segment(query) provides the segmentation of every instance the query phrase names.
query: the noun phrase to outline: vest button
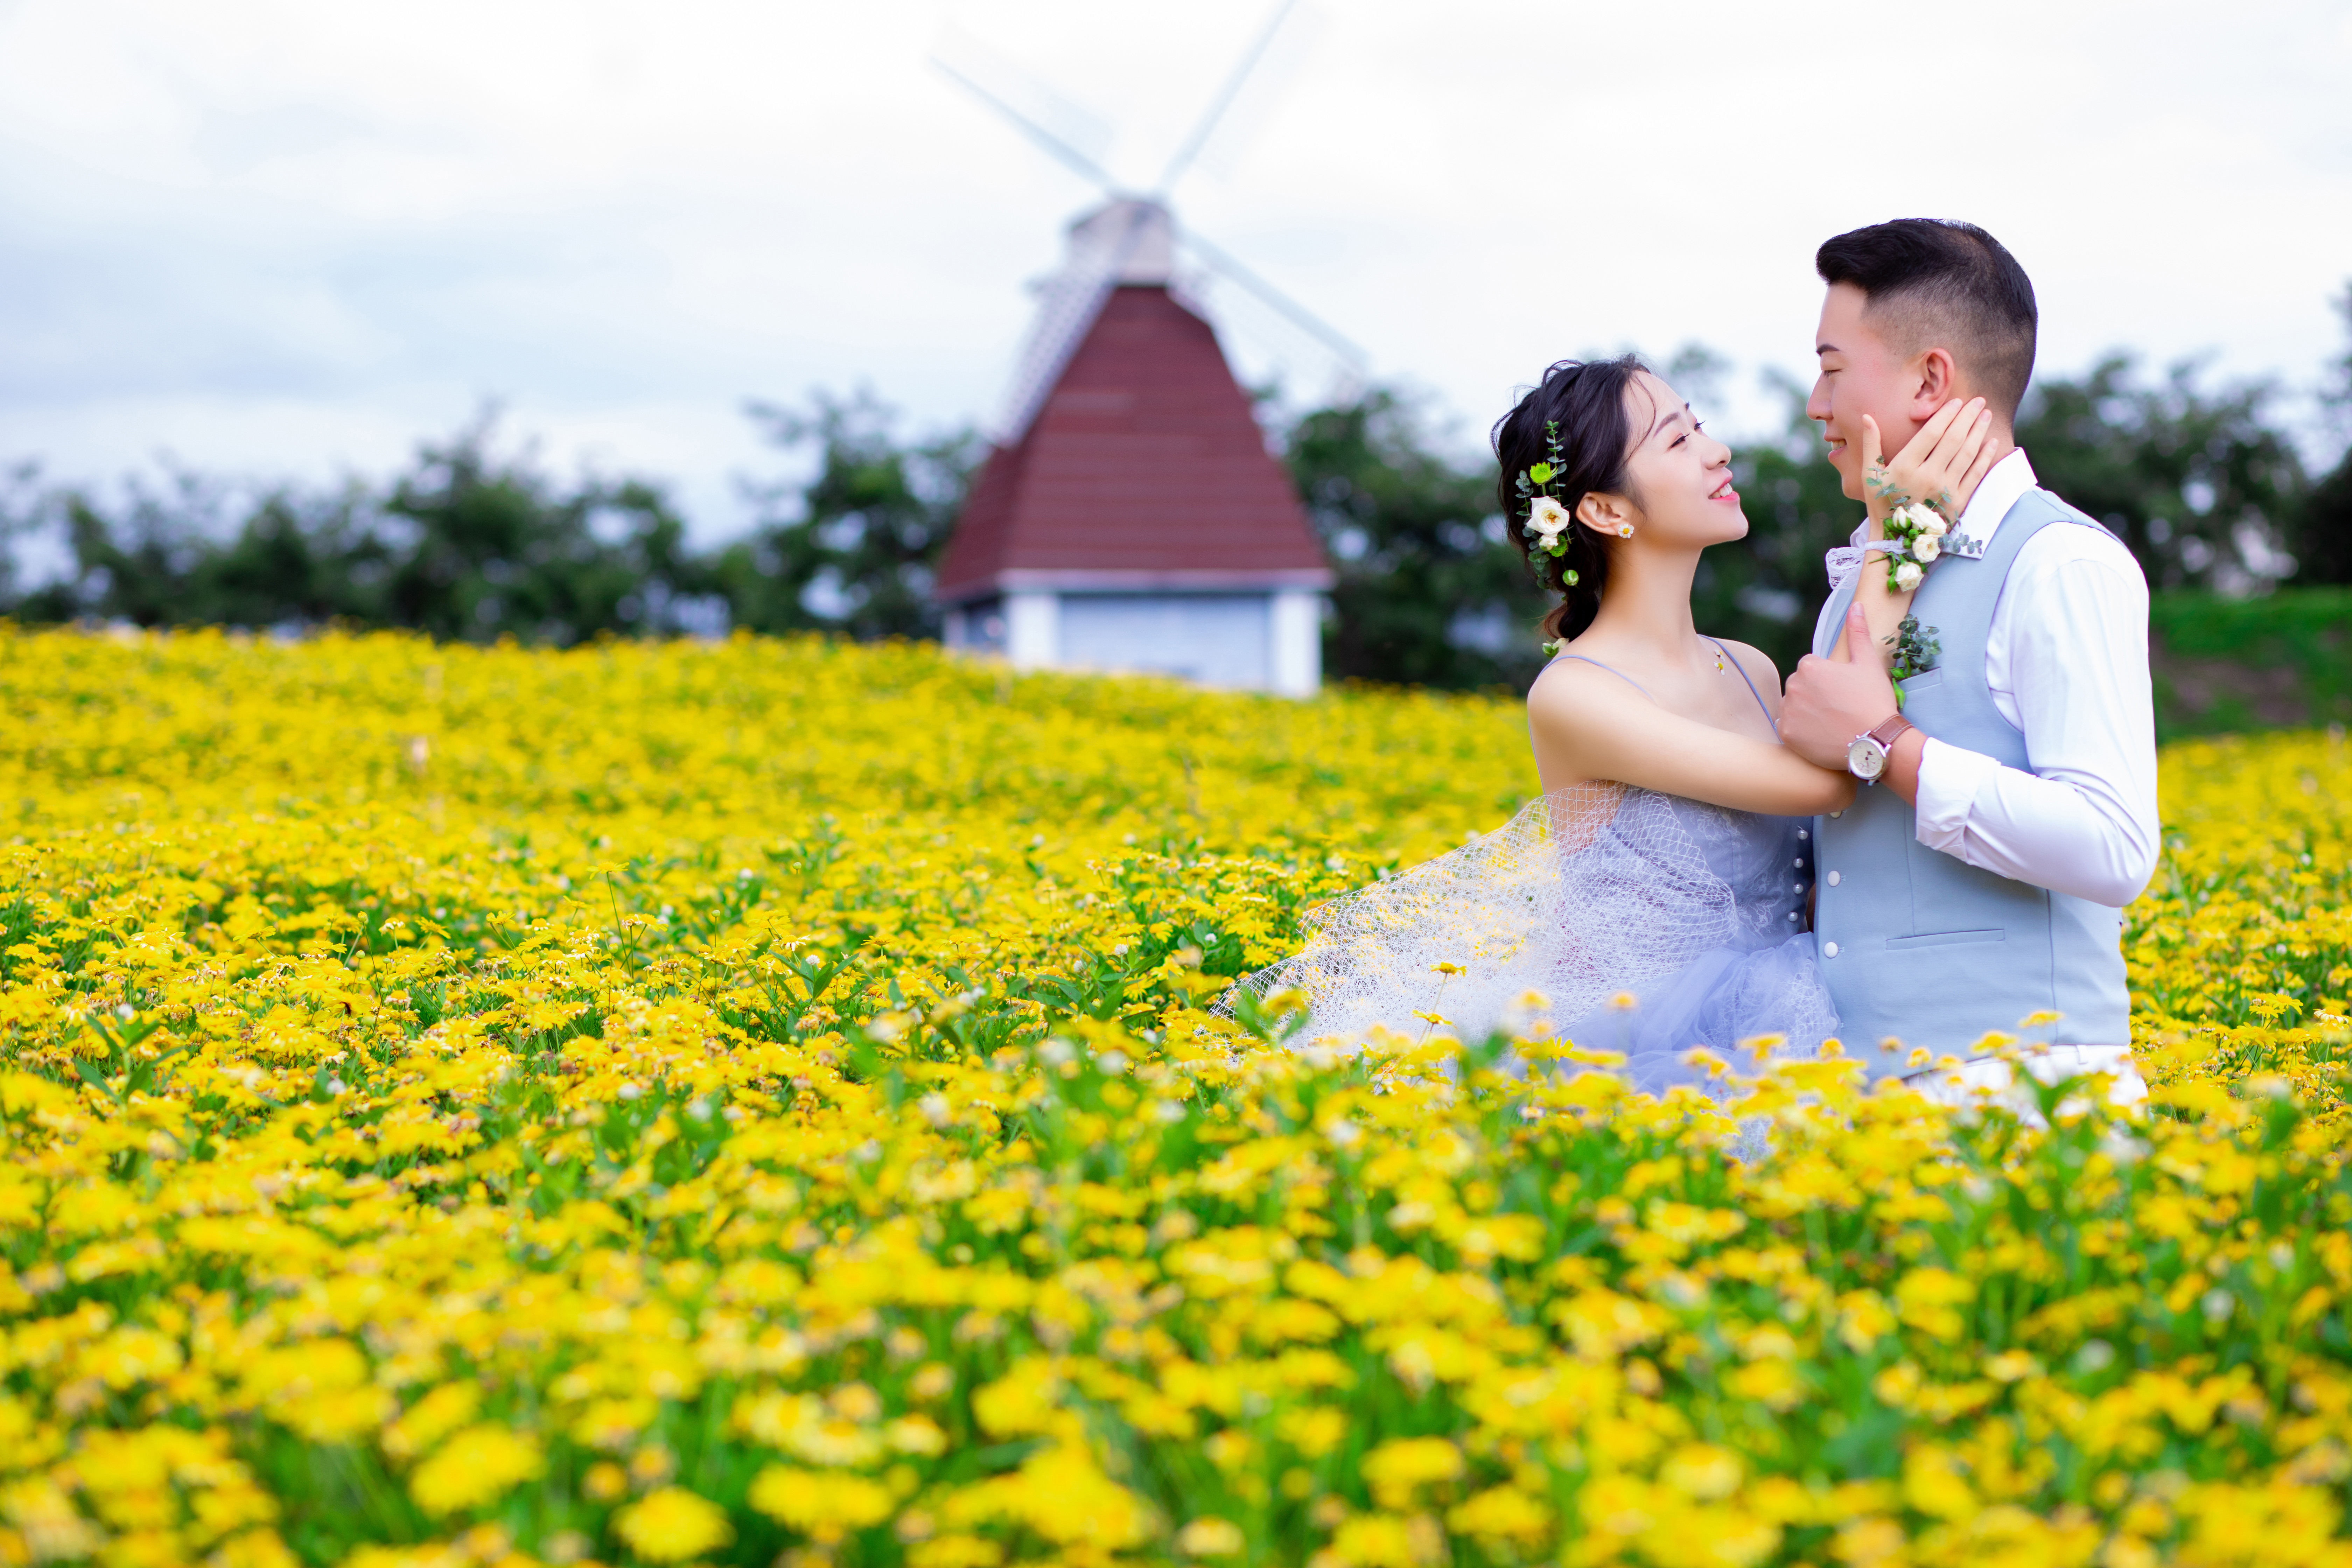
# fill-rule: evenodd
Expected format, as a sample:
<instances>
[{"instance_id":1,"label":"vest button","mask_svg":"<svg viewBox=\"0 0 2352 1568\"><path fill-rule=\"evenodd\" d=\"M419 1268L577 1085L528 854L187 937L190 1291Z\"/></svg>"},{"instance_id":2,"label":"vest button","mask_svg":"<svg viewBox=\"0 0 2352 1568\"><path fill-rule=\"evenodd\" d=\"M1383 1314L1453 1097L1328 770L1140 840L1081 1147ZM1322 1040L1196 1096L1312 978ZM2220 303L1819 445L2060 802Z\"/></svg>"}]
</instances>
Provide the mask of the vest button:
<instances>
[{"instance_id":1,"label":"vest button","mask_svg":"<svg viewBox=\"0 0 2352 1568\"><path fill-rule=\"evenodd\" d=\"M1805 862L1802 857L1798 857L1793 863L1794 868L1801 870L1804 868Z\"/></svg>"},{"instance_id":2,"label":"vest button","mask_svg":"<svg viewBox=\"0 0 2352 1568\"><path fill-rule=\"evenodd\" d=\"M1829 813L1830 817L1833 819L1841 817L1843 814L1843 807L1841 809Z\"/></svg>"},{"instance_id":3,"label":"vest button","mask_svg":"<svg viewBox=\"0 0 2352 1568\"><path fill-rule=\"evenodd\" d=\"M1840 885L1842 879L1841 873L1832 869L1827 876L1828 884L1832 887Z\"/></svg>"},{"instance_id":4,"label":"vest button","mask_svg":"<svg viewBox=\"0 0 2352 1568\"><path fill-rule=\"evenodd\" d=\"M1800 828L1797 834L1798 838L1801 841L1809 839L1810 834L1809 829Z\"/></svg>"},{"instance_id":5,"label":"vest button","mask_svg":"<svg viewBox=\"0 0 2352 1568\"><path fill-rule=\"evenodd\" d=\"M1824 942L1822 950L1824 957L1833 959L1838 955L1839 946L1834 941Z\"/></svg>"}]
</instances>

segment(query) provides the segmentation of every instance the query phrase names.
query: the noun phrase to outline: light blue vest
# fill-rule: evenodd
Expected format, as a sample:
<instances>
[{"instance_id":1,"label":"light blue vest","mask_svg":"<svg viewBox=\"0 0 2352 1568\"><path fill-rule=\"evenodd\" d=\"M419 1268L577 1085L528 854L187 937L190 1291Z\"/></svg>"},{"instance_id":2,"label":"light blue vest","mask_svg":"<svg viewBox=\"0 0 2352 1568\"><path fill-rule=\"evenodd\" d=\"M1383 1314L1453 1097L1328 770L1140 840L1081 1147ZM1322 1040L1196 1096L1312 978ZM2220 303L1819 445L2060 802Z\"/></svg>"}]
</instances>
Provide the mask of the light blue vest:
<instances>
[{"instance_id":1,"label":"light blue vest","mask_svg":"<svg viewBox=\"0 0 2352 1568\"><path fill-rule=\"evenodd\" d=\"M1889 786L1863 786L1853 807L1815 819L1818 889L1815 937L1822 975L1838 1008L1847 1049L1877 1078L1901 1072L1911 1047L1969 1057L1987 1032L2018 1033L2021 1019L2039 1012L2056 1011L2061 1021L2029 1036L2055 1043L2124 1044L2129 1041L2129 999L2120 941L2121 911L1978 868L1916 842L1915 814ZM1924 626L1937 627L1942 647L1935 668L1905 681L1904 716L1930 736L2025 771L2032 768L2023 736L1998 710L1984 679L1987 637L2000 587L2025 541L2051 524L2100 526L2044 490L2033 489L2016 501L1994 531L1982 560L1948 556L1932 565L1912 607ZM1858 576L1834 595L1820 637L1839 637Z\"/></svg>"}]
</instances>

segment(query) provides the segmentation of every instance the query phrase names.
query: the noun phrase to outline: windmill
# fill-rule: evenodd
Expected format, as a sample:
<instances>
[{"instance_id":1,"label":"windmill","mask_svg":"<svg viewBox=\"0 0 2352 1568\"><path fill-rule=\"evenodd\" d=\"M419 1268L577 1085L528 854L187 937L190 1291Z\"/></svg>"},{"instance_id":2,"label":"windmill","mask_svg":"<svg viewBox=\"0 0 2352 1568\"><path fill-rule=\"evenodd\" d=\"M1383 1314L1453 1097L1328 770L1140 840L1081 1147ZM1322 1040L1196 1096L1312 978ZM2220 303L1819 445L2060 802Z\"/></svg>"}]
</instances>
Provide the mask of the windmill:
<instances>
[{"instance_id":1,"label":"windmill","mask_svg":"<svg viewBox=\"0 0 2352 1568\"><path fill-rule=\"evenodd\" d=\"M950 646L1005 655L1015 667L1157 670L1211 684L1309 696L1320 686L1320 607L1332 574L1286 472L1271 455L1203 307L1204 292L1231 289L1347 382L1361 371L1364 355L1348 340L1203 237L1176 223L1169 195L1227 116L1297 3L1282 1L1149 195L1123 191L1092 157L957 66L935 58L939 68L1101 190L1104 200L1068 226L1065 266L1040 288L1037 314L991 431L992 447L943 555L937 588Z\"/></svg>"}]
</instances>

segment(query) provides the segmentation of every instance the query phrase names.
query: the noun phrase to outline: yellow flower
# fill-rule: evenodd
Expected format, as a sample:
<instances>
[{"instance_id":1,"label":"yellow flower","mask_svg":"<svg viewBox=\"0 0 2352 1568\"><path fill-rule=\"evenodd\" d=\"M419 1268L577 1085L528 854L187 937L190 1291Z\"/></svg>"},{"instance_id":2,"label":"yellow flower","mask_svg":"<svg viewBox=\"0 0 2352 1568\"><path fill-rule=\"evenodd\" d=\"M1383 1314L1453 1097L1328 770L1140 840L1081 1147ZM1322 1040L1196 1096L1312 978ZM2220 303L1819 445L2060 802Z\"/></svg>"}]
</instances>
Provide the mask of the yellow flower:
<instances>
[{"instance_id":1,"label":"yellow flower","mask_svg":"<svg viewBox=\"0 0 2352 1568\"><path fill-rule=\"evenodd\" d=\"M1223 1519L1213 1516L1202 1516L1188 1522L1177 1531L1174 1543L1177 1551L1187 1555L1200 1557L1231 1556L1241 1553L1246 1547L1246 1539L1239 1527Z\"/></svg>"},{"instance_id":2,"label":"yellow flower","mask_svg":"<svg viewBox=\"0 0 2352 1568\"><path fill-rule=\"evenodd\" d=\"M663 1487L621 1510L614 1517L614 1530L638 1558L658 1563L683 1562L725 1546L734 1540L734 1531L723 1510L695 1493L677 1487Z\"/></svg>"},{"instance_id":3,"label":"yellow flower","mask_svg":"<svg viewBox=\"0 0 2352 1568\"><path fill-rule=\"evenodd\" d=\"M1700 1501L1713 1501L1729 1495L1739 1488L1743 1468L1739 1456L1717 1445L1695 1444L1677 1450L1664 1466L1659 1476L1667 1485Z\"/></svg>"},{"instance_id":4,"label":"yellow flower","mask_svg":"<svg viewBox=\"0 0 2352 1568\"><path fill-rule=\"evenodd\" d=\"M2317 1561L2330 1548L2352 1381L2336 1359L2352 1248L2336 1205L2352 1163L2340 1064L2352 1042L2352 748L2323 732L2173 743L2161 754L2164 862L2122 937L2147 1111L2062 1107L2055 1131L1867 1089L1905 1050L1749 1051L1725 1100L1635 1093L1617 1055L1561 1040L1519 1040L1499 1059L1420 1028L1276 1047L1213 1005L1233 976L1296 952L1315 903L1501 822L1535 788L1518 703L1483 696L1341 689L1303 705L1149 682L1015 674L912 646L764 639L549 650L435 646L415 638L0 631L0 687L21 743L0 750L0 1219L10 1388L0 1395L0 1561L281 1564L288 1486L371 1441L447 1538L390 1548L352 1515L349 1568L479 1568L528 1546L551 1563L587 1556L586 1519L518 1544L496 1521L612 1511L612 1548L638 1561L727 1555L726 1518L674 1486L673 1433L744 1475L761 1529L841 1558L866 1533L917 1568L1000 1568L1013 1558L1440 1565L1448 1557L1760 1563L1783 1546L1852 1565L1990 1557ZM1872 1444L1810 1392L1859 1378Z\"/></svg>"},{"instance_id":5,"label":"yellow flower","mask_svg":"<svg viewBox=\"0 0 2352 1568\"><path fill-rule=\"evenodd\" d=\"M1416 1490L1428 1483L1452 1480L1465 1474L1465 1465L1459 1447L1444 1438L1403 1438L1381 1443L1366 1455L1361 1465L1362 1476L1384 1508L1402 1510L1409 1505Z\"/></svg>"},{"instance_id":6,"label":"yellow flower","mask_svg":"<svg viewBox=\"0 0 2352 1568\"><path fill-rule=\"evenodd\" d=\"M411 1458L437 1443L443 1436L471 1420L479 1405L479 1386L470 1382L453 1382L432 1389L384 1429L381 1442L386 1454L396 1459Z\"/></svg>"},{"instance_id":7,"label":"yellow flower","mask_svg":"<svg viewBox=\"0 0 2352 1568\"><path fill-rule=\"evenodd\" d=\"M462 1431L416 1468L410 1479L410 1494L426 1512L437 1515L476 1510L498 1500L519 1484L540 1476L544 1465L537 1443L503 1426L485 1423Z\"/></svg>"},{"instance_id":8,"label":"yellow flower","mask_svg":"<svg viewBox=\"0 0 2352 1568\"><path fill-rule=\"evenodd\" d=\"M748 1496L752 1508L821 1542L835 1541L848 1531L871 1527L889 1518L895 1501L887 1487L865 1478L835 1472L815 1472L781 1466L769 1466L754 1479Z\"/></svg>"},{"instance_id":9,"label":"yellow flower","mask_svg":"<svg viewBox=\"0 0 2352 1568\"><path fill-rule=\"evenodd\" d=\"M1949 1452L1933 1445L1921 1445L1905 1457L1903 1470L1904 1497L1916 1510L1936 1517L1953 1520L1966 1517L1979 1505Z\"/></svg>"}]
</instances>

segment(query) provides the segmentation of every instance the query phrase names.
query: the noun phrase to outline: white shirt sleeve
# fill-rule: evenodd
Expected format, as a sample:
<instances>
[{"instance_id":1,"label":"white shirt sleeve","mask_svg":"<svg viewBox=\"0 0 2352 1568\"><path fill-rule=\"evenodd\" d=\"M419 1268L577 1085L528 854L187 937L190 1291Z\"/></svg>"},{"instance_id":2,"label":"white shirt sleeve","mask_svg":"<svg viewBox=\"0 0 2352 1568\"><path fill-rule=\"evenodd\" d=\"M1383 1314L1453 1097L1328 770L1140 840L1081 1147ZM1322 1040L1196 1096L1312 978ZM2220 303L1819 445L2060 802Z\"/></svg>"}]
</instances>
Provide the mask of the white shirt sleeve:
<instances>
[{"instance_id":1,"label":"white shirt sleeve","mask_svg":"<svg viewBox=\"0 0 2352 1568\"><path fill-rule=\"evenodd\" d=\"M1995 610L1987 655L1987 679L1998 707L2023 733L2031 773L1930 738L1922 755L1916 814L1917 842L1998 874L2118 909L2136 898L2154 874L2158 845L2152 693L2147 660L2147 591L2143 574L2122 544L2096 530L2060 522L2044 528L2021 549Z\"/></svg>"}]
</instances>

